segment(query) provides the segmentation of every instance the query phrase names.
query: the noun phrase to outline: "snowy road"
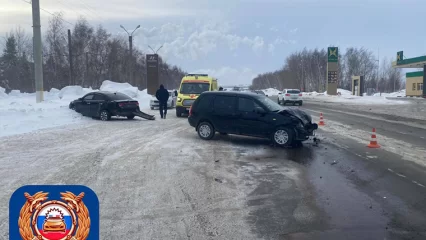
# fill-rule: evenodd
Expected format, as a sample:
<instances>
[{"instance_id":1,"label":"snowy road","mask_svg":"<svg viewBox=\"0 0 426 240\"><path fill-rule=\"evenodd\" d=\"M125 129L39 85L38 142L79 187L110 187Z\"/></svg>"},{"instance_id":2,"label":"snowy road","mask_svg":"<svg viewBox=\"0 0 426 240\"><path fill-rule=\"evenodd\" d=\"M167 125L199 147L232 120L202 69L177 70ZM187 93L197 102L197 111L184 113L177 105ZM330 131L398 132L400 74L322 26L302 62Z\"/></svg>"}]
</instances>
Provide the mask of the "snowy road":
<instances>
[{"instance_id":1,"label":"snowy road","mask_svg":"<svg viewBox=\"0 0 426 240\"><path fill-rule=\"evenodd\" d=\"M426 197L426 189L412 182L426 183L420 167L414 176L404 173L408 178L403 178L386 169L382 163L388 159L396 165L399 155L391 152L367 153L363 144L330 131L319 131L323 139L319 147L309 143L298 149L278 149L270 147L268 141L234 136L217 136L211 141L201 141L184 118L176 118L173 109L166 120L158 119L154 121L136 120L117 120L105 122L90 119L82 124L44 130L37 132L0 138L0 239L8 239L8 200L13 191L24 184L81 184L91 187L98 195L101 206L101 239L337 239L403 239L425 239L426 207L422 203Z\"/></svg>"},{"instance_id":2,"label":"snowy road","mask_svg":"<svg viewBox=\"0 0 426 240\"><path fill-rule=\"evenodd\" d=\"M248 140L231 137L208 142L200 141L196 133L188 124L186 119L177 119L172 111L168 119L152 121L138 120L116 120L109 122L94 121L83 126L70 126L33 133L1 138L0 149L0 177L0 207L0 233L1 239L7 238L8 229L7 214L8 199L14 190L25 184L81 184L89 186L97 193L101 203L101 234L104 239L257 239L255 227L259 217L267 217L258 211L274 205L274 197L289 202L284 219L281 213L270 213L268 217L275 217L278 222L273 224L283 227L291 221L294 210L312 211L309 207L309 203L298 204L304 197L303 184L300 180L298 167L292 162L269 163L258 160L266 154L275 159L278 154L268 150L267 142L260 140ZM274 196L287 191L292 192L291 196ZM265 190L257 190L265 186ZM279 179L278 183L271 180ZM302 217L300 223L305 221ZM257 150L252 150L255 145Z\"/></svg>"}]
</instances>

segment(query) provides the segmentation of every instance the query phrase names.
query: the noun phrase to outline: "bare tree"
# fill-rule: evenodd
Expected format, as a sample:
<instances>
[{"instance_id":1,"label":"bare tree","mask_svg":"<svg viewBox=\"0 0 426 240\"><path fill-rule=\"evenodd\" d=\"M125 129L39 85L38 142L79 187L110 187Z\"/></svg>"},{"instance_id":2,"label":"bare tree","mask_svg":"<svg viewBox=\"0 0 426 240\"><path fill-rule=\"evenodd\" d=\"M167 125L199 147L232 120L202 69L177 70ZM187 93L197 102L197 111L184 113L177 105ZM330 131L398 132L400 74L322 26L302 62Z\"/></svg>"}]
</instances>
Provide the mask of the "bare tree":
<instances>
[{"instance_id":1,"label":"bare tree","mask_svg":"<svg viewBox=\"0 0 426 240\"><path fill-rule=\"evenodd\" d=\"M129 60L126 56L128 56L128 44L127 39L121 36L112 36L100 25L94 29L84 18L80 18L75 25L71 32L73 36L71 40L74 78L77 84L86 87L99 88L103 80L110 80L118 82L126 82L128 78L128 71L129 61L133 61L134 71L134 79L137 87L141 89L147 88L145 53L134 47L133 59ZM34 92L34 66L32 56L32 40L20 27L9 33L4 42L4 51L0 58L0 86L8 90L15 89L30 92ZM55 13L49 21L43 44L43 72L45 89L55 88L59 89L70 84L70 67L67 31L62 13ZM160 81L169 88L177 88L182 78L186 73L176 66L172 66L160 59Z\"/></svg>"},{"instance_id":2,"label":"bare tree","mask_svg":"<svg viewBox=\"0 0 426 240\"><path fill-rule=\"evenodd\" d=\"M265 73L259 75L253 79L251 89L260 89L272 87L287 88L298 88L305 91L315 91L322 92L326 90L327 53L326 49L320 49L308 50L305 48L300 52L296 52L291 54L286 58L284 66L276 72ZM375 88L377 85L377 68L375 59L372 51L362 48L347 48L344 55L339 54L339 58L338 67L339 71L338 82L338 87L349 90L351 87L352 76L357 75L363 75L365 80L365 88ZM389 81L395 84L395 89L401 88L401 71L397 69L393 69L390 62L382 62L382 67L381 76L384 80L379 82L380 89L387 90L391 89L389 85Z\"/></svg>"}]
</instances>

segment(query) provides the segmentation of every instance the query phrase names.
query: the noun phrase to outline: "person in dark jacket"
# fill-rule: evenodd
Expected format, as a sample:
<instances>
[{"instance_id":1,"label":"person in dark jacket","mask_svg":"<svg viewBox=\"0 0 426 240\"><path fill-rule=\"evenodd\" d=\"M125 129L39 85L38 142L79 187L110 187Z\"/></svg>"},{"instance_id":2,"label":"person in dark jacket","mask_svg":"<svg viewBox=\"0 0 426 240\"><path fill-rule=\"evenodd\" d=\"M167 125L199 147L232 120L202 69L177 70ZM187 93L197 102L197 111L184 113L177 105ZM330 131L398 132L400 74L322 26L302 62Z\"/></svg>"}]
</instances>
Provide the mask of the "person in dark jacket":
<instances>
[{"instance_id":1,"label":"person in dark jacket","mask_svg":"<svg viewBox=\"0 0 426 240\"><path fill-rule=\"evenodd\" d=\"M167 104L169 96L169 93L167 89L161 84L159 89L156 92L156 97L159 102L159 105L160 115L163 120L164 117L164 119L166 118L167 110Z\"/></svg>"}]
</instances>

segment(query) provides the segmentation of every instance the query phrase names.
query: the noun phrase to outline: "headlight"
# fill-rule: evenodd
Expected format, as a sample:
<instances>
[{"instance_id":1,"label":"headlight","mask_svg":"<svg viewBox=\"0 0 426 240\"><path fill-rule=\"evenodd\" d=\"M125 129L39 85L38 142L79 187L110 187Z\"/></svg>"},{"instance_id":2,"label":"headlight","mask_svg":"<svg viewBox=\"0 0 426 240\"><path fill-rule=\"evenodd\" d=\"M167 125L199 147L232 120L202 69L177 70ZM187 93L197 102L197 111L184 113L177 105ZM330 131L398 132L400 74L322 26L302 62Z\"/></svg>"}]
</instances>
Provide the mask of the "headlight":
<instances>
[{"instance_id":1,"label":"headlight","mask_svg":"<svg viewBox=\"0 0 426 240\"><path fill-rule=\"evenodd\" d=\"M178 103L179 102L182 100L179 96L177 99Z\"/></svg>"}]
</instances>

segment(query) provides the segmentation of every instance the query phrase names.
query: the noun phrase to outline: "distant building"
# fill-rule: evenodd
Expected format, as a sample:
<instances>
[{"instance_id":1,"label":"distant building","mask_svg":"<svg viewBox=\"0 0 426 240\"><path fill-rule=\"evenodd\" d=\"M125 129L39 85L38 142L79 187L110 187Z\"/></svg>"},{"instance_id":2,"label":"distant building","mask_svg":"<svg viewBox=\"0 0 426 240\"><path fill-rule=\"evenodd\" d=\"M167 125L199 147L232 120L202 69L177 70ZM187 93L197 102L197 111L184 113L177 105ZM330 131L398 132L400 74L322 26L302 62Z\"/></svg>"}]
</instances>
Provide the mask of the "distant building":
<instances>
[{"instance_id":1,"label":"distant building","mask_svg":"<svg viewBox=\"0 0 426 240\"><path fill-rule=\"evenodd\" d=\"M417 72L410 72L406 73L406 96L422 96L423 94L423 71L419 71Z\"/></svg>"}]
</instances>

